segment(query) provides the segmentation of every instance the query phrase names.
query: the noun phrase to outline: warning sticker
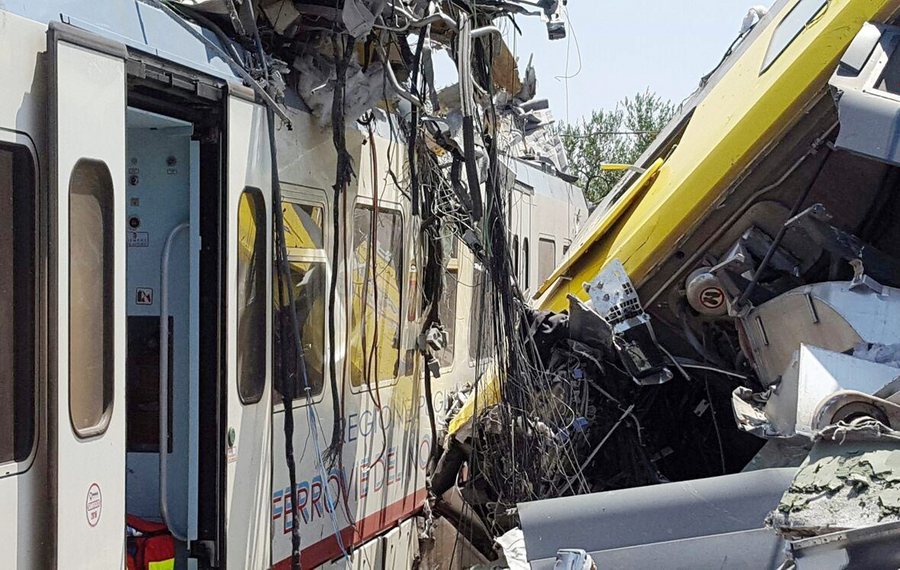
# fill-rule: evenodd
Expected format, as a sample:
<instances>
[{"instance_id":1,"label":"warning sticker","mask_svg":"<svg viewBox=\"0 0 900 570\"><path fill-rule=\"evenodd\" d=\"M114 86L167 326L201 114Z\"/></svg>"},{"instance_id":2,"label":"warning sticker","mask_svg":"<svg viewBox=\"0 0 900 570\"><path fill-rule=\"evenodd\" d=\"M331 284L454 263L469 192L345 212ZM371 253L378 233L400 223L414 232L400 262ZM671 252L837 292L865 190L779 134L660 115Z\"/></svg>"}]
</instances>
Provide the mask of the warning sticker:
<instances>
[{"instance_id":1,"label":"warning sticker","mask_svg":"<svg viewBox=\"0 0 900 570\"><path fill-rule=\"evenodd\" d=\"M102 497L100 488L97 483L92 483L88 490L86 501L86 515L88 524L92 527L95 527L99 522L102 509Z\"/></svg>"},{"instance_id":2,"label":"warning sticker","mask_svg":"<svg viewBox=\"0 0 900 570\"><path fill-rule=\"evenodd\" d=\"M149 247L149 233L145 232L129 231L127 239L127 247L132 247L136 248L141 247Z\"/></svg>"},{"instance_id":3,"label":"warning sticker","mask_svg":"<svg viewBox=\"0 0 900 570\"><path fill-rule=\"evenodd\" d=\"M138 305L153 305L153 288L136 288L135 303Z\"/></svg>"},{"instance_id":4,"label":"warning sticker","mask_svg":"<svg viewBox=\"0 0 900 570\"><path fill-rule=\"evenodd\" d=\"M700 292L700 302L705 308L713 310L722 307L725 301L725 295L723 290L717 287L707 287Z\"/></svg>"}]
</instances>

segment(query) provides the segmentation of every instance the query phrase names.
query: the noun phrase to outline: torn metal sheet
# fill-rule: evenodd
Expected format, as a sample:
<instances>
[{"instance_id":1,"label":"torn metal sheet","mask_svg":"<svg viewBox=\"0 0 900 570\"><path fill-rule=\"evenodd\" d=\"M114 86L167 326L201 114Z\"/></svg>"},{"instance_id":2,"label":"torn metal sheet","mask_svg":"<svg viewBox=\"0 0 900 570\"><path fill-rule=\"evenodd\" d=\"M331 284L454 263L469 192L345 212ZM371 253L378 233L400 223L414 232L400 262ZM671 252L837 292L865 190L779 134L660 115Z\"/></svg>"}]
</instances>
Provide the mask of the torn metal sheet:
<instances>
[{"instance_id":1,"label":"torn metal sheet","mask_svg":"<svg viewBox=\"0 0 900 570\"><path fill-rule=\"evenodd\" d=\"M755 393L749 388L741 386L735 389L732 395L732 406L735 419L739 428L744 431L763 438L780 437L781 433L778 428L766 415L766 402L771 396L771 391Z\"/></svg>"},{"instance_id":2,"label":"torn metal sheet","mask_svg":"<svg viewBox=\"0 0 900 570\"><path fill-rule=\"evenodd\" d=\"M355 38L362 37L370 32L377 18L384 9L387 0L345 0L341 14L343 23L348 33Z\"/></svg>"},{"instance_id":3,"label":"torn metal sheet","mask_svg":"<svg viewBox=\"0 0 900 570\"><path fill-rule=\"evenodd\" d=\"M263 12L273 27L274 31L278 34L292 36L299 24L302 14L295 8L293 0L274 0L276 1L262 2L261 7Z\"/></svg>"},{"instance_id":4,"label":"torn metal sheet","mask_svg":"<svg viewBox=\"0 0 900 570\"><path fill-rule=\"evenodd\" d=\"M897 547L900 536L900 523L885 523L851 530L834 532L794 541L788 544L788 556L797 570L841 570L853 568L878 569L891 570L900 567L900 551Z\"/></svg>"},{"instance_id":5,"label":"torn metal sheet","mask_svg":"<svg viewBox=\"0 0 900 570\"><path fill-rule=\"evenodd\" d=\"M868 394L874 394L898 377L898 369L816 347L803 344L800 348L798 360L782 375L781 382L774 388L766 406L766 416L777 426L782 436L791 436L795 433L810 436L817 430L815 424L820 407L827 398L842 390L856 391Z\"/></svg>"},{"instance_id":6,"label":"torn metal sheet","mask_svg":"<svg viewBox=\"0 0 900 570\"><path fill-rule=\"evenodd\" d=\"M331 125L334 93L334 67L328 59L316 53L309 53L294 60L293 67L298 73L298 92L321 126ZM344 108L345 120L350 124L385 98L386 88L384 81L384 69L380 63L374 63L364 70L355 60L351 60L346 79L346 96Z\"/></svg>"},{"instance_id":7,"label":"torn metal sheet","mask_svg":"<svg viewBox=\"0 0 900 570\"><path fill-rule=\"evenodd\" d=\"M794 289L771 300L749 312L742 320L761 381L766 385L771 384L787 370L802 343L837 352L849 352L862 342L892 344L900 337L900 290L887 287L880 293L867 289L854 289L852 281L818 283Z\"/></svg>"},{"instance_id":8,"label":"torn metal sheet","mask_svg":"<svg viewBox=\"0 0 900 570\"><path fill-rule=\"evenodd\" d=\"M900 344L861 343L854 347L852 355L856 358L885 365L895 368L900 368Z\"/></svg>"},{"instance_id":9,"label":"torn metal sheet","mask_svg":"<svg viewBox=\"0 0 900 570\"><path fill-rule=\"evenodd\" d=\"M613 260L590 282L588 290L593 309L611 324L614 334L614 346L627 370L638 384L647 385L665 383L673 378L671 371L667 368L663 353L656 342L649 316L645 313L635 288L623 266L619 260Z\"/></svg>"},{"instance_id":10,"label":"torn metal sheet","mask_svg":"<svg viewBox=\"0 0 900 570\"><path fill-rule=\"evenodd\" d=\"M217 14L226 15L230 13L232 9L228 7L232 0L173 0L175 4L180 4L187 7L205 12Z\"/></svg>"},{"instance_id":11,"label":"torn metal sheet","mask_svg":"<svg viewBox=\"0 0 900 570\"><path fill-rule=\"evenodd\" d=\"M518 528L514 528L494 540L502 551L504 559L505 565L509 570L529 570L529 566L524 537L522 530Z\"/></svg>"}]
</instances>

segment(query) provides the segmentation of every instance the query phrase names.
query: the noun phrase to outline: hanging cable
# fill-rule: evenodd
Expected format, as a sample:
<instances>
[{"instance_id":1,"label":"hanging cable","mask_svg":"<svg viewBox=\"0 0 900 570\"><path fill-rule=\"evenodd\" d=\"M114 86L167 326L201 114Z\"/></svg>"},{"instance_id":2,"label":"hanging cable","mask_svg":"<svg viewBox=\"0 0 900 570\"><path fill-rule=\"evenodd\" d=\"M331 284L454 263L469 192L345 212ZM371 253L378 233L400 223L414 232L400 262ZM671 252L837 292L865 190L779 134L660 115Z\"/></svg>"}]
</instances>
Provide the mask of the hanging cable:
<instances>
[{"instance_id":1,"label":"hanging cable","mask_svg":"<svg viewBox=\"0 0 900 570\"><path fill-rule=\"evenodd\" d=\"M335 33L331 38L332 46L335 57L335 86L332 105L332 133L334 146L337 154L335 183L333 187L334 194L333 229L335 237L340 235L340 209L338 205L341 198L348 190L352 174L351 158L347 150L344 117L347 72L353 52L354 44L352 40L346 40L344 46ZM333 413L334 413L331 439L327 454L330 464L342 464L344 420L337 385L336 370L337 366L335 334L333 325L329 330L329 355ZM331 322L336 322L336 302L339 249L337 239L334 240L332 254L332 271L328 303Z\"/></svg>"},{"instance_id":2,"label":"hanging cable","mask_svg":"<svg viewBox=\"0 0 900 570\"><path fill-rule=\"evenodd\" d=\"M323 483L328 481L317 428L318 420L308 376L299 323L296 312L293 286L291 282L286 243L275 127L275 108L270 104L266 106L271 169L271 181L273 200L273 216L275 223L275 245L279 300L286 300L290 319L290 336L296 357L293 368L286 367L289 351L281 350L282 361L280 369L284 375L281 382L284 411L285 459L287 465L290 489L290 511L292 519L291 534L291 570L300 570L300 553L301 539L299 531L300 521L297 515L297 481L293 442L294 429L293 400L296 393L296 372L290 373L286 371L299 369L306 399L307 419L316 454L317 468ZM349 559L336 519L336 504L327 485L323 485L323 490L334 533L340 549L345 558ZM255 24L252 2L248 7L255 41L265 79L269 81L269 69L262 46L262 42Z\"/></svg>"}]
</instances>

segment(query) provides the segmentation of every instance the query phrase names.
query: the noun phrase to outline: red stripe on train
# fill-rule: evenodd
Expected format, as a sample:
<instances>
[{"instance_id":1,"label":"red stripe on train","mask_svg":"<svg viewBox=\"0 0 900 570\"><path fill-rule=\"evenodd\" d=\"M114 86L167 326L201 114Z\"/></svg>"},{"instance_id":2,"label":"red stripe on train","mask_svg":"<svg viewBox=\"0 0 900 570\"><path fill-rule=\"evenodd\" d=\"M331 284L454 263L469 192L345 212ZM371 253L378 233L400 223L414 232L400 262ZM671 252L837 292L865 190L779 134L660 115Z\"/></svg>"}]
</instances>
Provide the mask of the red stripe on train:
<instances>
[{"instance_id":1,"label":"red stripe on train","mask_svg":"<svg viewBox=\"0 0 900 570\"><path fill-rule=\"evenodd\" d=\"M340 533L345 547L349 549L354 546L360 545L393 526L398 522L419 510L427 495L427 491L423 488L375 513L369 515L357 522L356 527L349 526L342 529ZM301 550L301 567L306 568L313 568L341 556L340 546L335 536L331 535ZM291 569L290 556L272 565L277 570Z\"/></svg>"}]
</instances>

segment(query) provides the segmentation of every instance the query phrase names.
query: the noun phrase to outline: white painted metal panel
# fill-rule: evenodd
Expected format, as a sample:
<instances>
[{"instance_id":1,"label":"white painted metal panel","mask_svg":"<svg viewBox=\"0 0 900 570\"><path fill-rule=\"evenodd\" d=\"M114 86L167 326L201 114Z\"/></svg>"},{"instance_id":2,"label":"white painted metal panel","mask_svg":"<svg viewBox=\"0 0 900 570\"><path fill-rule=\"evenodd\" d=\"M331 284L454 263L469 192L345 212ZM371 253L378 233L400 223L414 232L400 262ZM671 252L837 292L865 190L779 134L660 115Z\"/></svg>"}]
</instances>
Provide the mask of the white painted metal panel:
<instances>
[{"instance_id":1,"label":"white painted metal panel","mask_svg":"<svg viewBox=\"0 0 900 570\"><path fill-rule=\"evenodd\" d=\"M226 567L233 569L260 569L270 567L271 447L271 262L271 163L265 107L231 96L228 102L228 170L227 319L227 411L226 434L234 429L235 441L227 450L226 475ZM242 192L248 187L260 189L266 202L266 266L267 318L265 370L266 374L265 388L259 401L252 404L242 404L237 385L237 262L238 208Z\"/></svg>"},{"instance_id":2,"label":"white painted metal panel","mask_svg":"<svg viewBox=\"0 0 900 570\"><path fill-rule=\"evenodd\" d=\"M418 555L419 551L418 534L414 517L400 523L399 527L393 530L384 537L385 549L385 568L391 569L412 568L413 562Z\"/></svg>"},{"instance_id":3,"label":"white painted metal panel","mask_svg":"<svg viewBox=\"0 0 900 570\"><path fill-rule=\"evenodd\" d=\"M125 65L123 59L60 40L55 43L55 58L51 73L55 112L50 117L51 133L51 194L54 207L56 280L51 286L58 312L54 382L51 395L52 416L55 420L49 429L56 442L51 461L55 463L56 563L57 568L120 568L124 566L125 493L125 190ZM76 436L70 417L69 290L69 188L74 168L81 158L104 163L111 174L113 189L111 227L106 227L113 235L113 280L111 302L112 319L112 400L105 432L87 437Z\"/></svg>"},{"instance_id":4,"label":"white painted metal panel","mask_svg":"<svg viewBox=\"0 0 900 570\"><path fill-rule=\"evenodd\" d=\"M324 570L386 570L392 567L384 565L384 537L377 537L357 547L349 558L342 557L330 563L320 566Z\"/></svg>"}]
</instances>

